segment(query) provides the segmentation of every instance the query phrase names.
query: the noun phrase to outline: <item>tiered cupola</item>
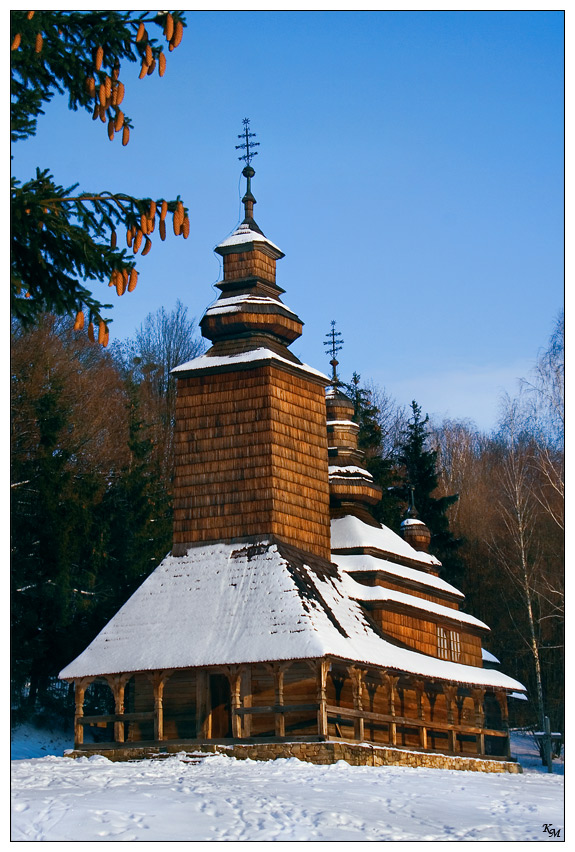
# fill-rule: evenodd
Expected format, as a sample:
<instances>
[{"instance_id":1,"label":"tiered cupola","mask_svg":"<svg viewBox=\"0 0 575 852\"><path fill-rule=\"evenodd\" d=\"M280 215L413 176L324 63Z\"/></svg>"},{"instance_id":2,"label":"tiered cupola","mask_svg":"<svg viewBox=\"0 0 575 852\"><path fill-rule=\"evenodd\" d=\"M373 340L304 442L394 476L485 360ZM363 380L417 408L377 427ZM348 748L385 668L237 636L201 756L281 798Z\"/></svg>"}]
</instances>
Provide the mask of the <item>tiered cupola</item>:
<instances>
[{"instance_id":1,"label":"tiered cupola","mask_svg":"<svg viewBox=\"0 0 575 852\"><path fill-rule=\"evenodd\" d=\"M237 229L214 249L223 259L223 280L217 285L222 294L201 319L202 334L214 344L204 355L175 369L178 382L174 503L174 554L182 553L192 544L222 539L269 536L329 560L329 503L324 390L328 378L302 363L287 347L302 334L302 321L279 298L284 291L276 284L276 261L284 256L282 251L264 235L252 216L255 201L250 184L255 173L250 161L256 154L247 118L242 135L245 165L243 172L248 184L243 199L245 217Z\"/></svg>"},{"instance_id":2,"label":"tiered cupola","mask_svg":"<svg viewBox=\"0 0 575 852\"><path fill-rule=\"evenodd\" d=\"M330 362L332 369L331 383L326 392L326 407L328 443L330 497L330 510L332 518L353 515L374 526L378 526L369 509L380 501L382 495L381 488L374 484L372 475L364 468L365 458L363 451L358 448L359 425L354 421L354 403L342 390L342 384L337 373L338 362L335 356L343 344L340 333L335 331L335 321L332 321L332 328L326 339L325 345L332 357Z\"/></svg>"},{"instance_id":3,"label":"tiered cupola","mask_svg":"<svg viewBox=\"0 0 575 852\"><path fill-rule=\"evenodd\" d=\"M410 486L410 502L404 518L401 524L401 534L403 539L408 543L417 551L428 553L431 539L431 532L424 522L419 519L415 506L414 497L414 488Z\"/></svg>"}]
</instances>

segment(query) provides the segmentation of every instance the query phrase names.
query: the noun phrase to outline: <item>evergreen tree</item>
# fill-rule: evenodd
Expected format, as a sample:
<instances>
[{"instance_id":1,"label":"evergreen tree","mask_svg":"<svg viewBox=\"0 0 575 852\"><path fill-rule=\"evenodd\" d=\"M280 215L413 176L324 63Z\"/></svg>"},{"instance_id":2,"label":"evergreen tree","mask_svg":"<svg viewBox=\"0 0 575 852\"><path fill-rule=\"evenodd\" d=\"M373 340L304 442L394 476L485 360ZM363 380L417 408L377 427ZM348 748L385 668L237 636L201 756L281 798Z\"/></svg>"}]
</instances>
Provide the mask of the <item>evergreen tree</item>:
<instances>
[{"instance_id":1,"label":"evergreen tree","mask_svg":"<svg viewBox=\"0 0 575 852\"><path fill-rule=\"evenodd\" d=\"M452 582L459 583L465 566L457 553L463 541L454 537L449 527L448 510L458 499L458 494L438 497L432 496L438 487L437 452L428 448L428 429L429 417L422 418L421 408L414 400L411 405L412 416L408 422L397 456L397 461L400 467L400 483L396 491L406 506L409 502L410 491L413 487L415 504L419 518L427 525L431 533L430 551L442 562L444 575Z\"/></svg>"},{"instance_id":2,"label":"evergreen tree","mask_svg":"<svg viewBox=\"0 0 575 852\"><path fill-rule=\"evenodd\" d=\"M121 193L77 191L77 185L65 188L57 184L47 168L38 168L34 177L22 183L13 177L11 188L11 314L28 326L46 311L60 315L76 315L77 328L87 327L89 336L106 345L108 337L106 311L112 306L101 302L83 281L101 281L115 286L118 296L135 288L137 277L134 259L117 246L117 229L126 227L128 247L136 254L142 245L142 256L151 249L151 234L158 219L161 239L165 238L167 212L173 213L174 234L188 237L189 221L182 200L140 199ZM120 106L124 98L121 63L141 63L140 79L157 69L163 76L166 61L162 45L148 35L147 26L162 29L170 50L180 43L185 23L181 13L160 12L68 11L41 10L36 12L11 11L11 124L13 141L24 140L35 134L38 117L55 93L68 93L70 110L84 109L105 124L110 141L119 130L126 146L132 125Z\"/></svg>"}]
</instances>

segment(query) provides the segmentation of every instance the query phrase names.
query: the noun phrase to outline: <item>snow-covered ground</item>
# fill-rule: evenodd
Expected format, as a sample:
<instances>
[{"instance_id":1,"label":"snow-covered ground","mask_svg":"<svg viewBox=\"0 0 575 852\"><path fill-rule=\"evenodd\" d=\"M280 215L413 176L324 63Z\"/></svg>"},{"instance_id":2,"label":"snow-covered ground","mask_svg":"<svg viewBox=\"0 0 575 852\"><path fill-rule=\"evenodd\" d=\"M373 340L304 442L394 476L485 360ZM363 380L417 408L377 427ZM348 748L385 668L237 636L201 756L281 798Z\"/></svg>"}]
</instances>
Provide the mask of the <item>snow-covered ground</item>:
<instances>
[{"instance_id":1,"label":"snow-covered ground","mask_svg":"<svg viewBox=\"0 0 575 852\"><path fill-rule=\"evenodd\" d=\"M195 759L182 755L127 763L112 763L102 756L74 760L60 756L72 744L55 735L45 735L24 726L14 733L12 753L12 841L158 841L181 840L210 841L432 841L507 840L534 841L564 839L563 761L554 761L554 774L545 773L528 735L514 735L512 751L525 769L522 775L478 773L429 769L352 767L342 761L330 766L316 766L293 759L268 762L240 761L217 754Z\"/></svg>"}]
</instances>

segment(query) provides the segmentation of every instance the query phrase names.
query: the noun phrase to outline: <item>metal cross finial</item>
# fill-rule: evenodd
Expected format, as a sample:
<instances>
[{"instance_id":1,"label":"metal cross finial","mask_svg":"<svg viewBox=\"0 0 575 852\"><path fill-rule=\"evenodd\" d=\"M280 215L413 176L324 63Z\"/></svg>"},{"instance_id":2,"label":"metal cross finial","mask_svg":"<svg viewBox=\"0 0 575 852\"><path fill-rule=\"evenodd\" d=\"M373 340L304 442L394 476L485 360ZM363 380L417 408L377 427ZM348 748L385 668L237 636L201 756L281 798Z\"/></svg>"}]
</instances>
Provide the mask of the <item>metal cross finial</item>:
<instances>
[{"instance_id":1,"label":"metal cross finial","mask_svg":"<svg viewBox=\"0 0 575 852\"><path fill-rule=\"evenodd\" d=\"M336 354L343 348L343 340L340 332L335 331L336 321L332 319L331 324L331 330L326 336L324 343L324 347L326 348L327 354L331 354L332 358L330 362L333 371L332 378L332 385L336 387L341 384L336 369L339 363L336 358Z\"/></svg>"},{"instance_id":2,"label":"metal cross finial","mask_svg":"<svg viewBox=\"0 0 575 852\"><path fill-rule=\"evenodd\" d=\"M237 158L241 161L244 160L249 167L251 159L259 152L250 149L259 146L259 142L250 142L250 139L257 135L249 130L250 120L249 118L243 118L244 132L237 137L245 140L241 145L235 145L236 149L245 149L245 154Z\"/></svg>"}]
</instances>

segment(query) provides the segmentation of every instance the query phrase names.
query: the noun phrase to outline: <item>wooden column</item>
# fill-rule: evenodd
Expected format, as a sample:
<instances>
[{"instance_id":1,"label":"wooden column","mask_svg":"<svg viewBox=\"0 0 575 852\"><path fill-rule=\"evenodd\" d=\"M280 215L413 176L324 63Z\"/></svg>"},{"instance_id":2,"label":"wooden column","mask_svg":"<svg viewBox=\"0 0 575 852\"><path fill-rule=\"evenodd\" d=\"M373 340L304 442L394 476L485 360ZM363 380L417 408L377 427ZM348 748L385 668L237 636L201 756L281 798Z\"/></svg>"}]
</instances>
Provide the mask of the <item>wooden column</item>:
<instances>
[{"instance_id":1,"label":"wooden column","mask_svg":"<svg viewBox=\"0 0 575 852\"><path fill-rule=\"evenodd\" d=\"M242 682L243 704L244 708L252 707L253 702L251 681L252 669L251 664L244 667L242 674ZM251 714L247 713L243 718L242 723L243 737L251 737L251 725L252 719Z\"/></svg>"},{"instance_id":2,"label":"wooden column","mask_svg":"<svg viewBox=\"0 0 575 852\"><path fill-rule=\"evenodd\" d=\"M447 718L448 724L452 726L455 725L454 712L455 700L457 693L457 688L458 687L446 684L443 687L443 691L446 698L447 710ZM451 727L448 731L448 741L450 751L455 752L456 750L456 731Z\"/></svg>"},{"instance_id":3,"label":"wooden column","mask_svg":"<svg viewBox=\"0 0 575 852\"><path fill-rule=\"evenodd\" d=\"M496 690L495 694L500 707L503 727L506 733L505 752L506 757L510 759L511 753L510 747L509 724L508 704L507 693L501 690Z\"/></svg>"},{"instance_id":4,"label":"wooden column","mask_svg":"<svg viewBox=\"0 0 575 852\"><path fill-rule=\"evenodd\" d=\"M242 666L230 666L227 671L227 675L230 683L231 705L231 711L232 737L238 739L242 737L242 718L238 711L241 707Z\"/></svg>"},{"instance_id":5,"label":"wooden column","mask_svg":"<svg viewBox=\"0 0 575 852\"><path fill-rule=\"evenodd\" d=\"M74 741L75 747L81 746L84 741L84 727L80 721L84 715L84 701L86 689L93 679L91 678L82 678L74 681L75 691L75 708L74 731Z\"/></svg>"},{"instance_id":6,"label":"wooden column","mask_svg":"<svg viewBox=\"0 0 575 852\"><path fill-rule=\"evenodd\" d=\"M416 680L414 683L414 688L416 692L417 700L418 719L423 722L425 721L425 713L423 697L425 692L425 685L423 680ZM420 747L423 749L427 749L427 729L423 724L419 728Z\"/></svg>"},{"instance_id":7,"label":"wooden column","mask_svg":"<svg viewBox=\"0 0 575 852\"><path fill-rule=\"evenodd\" d=\"M327 676L330 665L329 661L325 660L319 660L317 664L317 699L319 704L317 717L318 721L317 727L318 731L318 736L327 739L328 735L327 706L327 691L326 687L327 681Z\"/></svg>"},{"instance_id":8,"label":"wooden column","mask_svg":"<svg viewBox=\"0 0 575 852\"><path fill-rule=\"evenodd\" d=\"M163 693L165 684L172 672L170 671L155 671L147 674L152 684L154 692L154 740L159 741L164 740L163 723Z\"/></svg>"},{"instance_id":9,"label":"wooden column","mask_svg":"<svg viewBox=\"0 0 575 852\"><path fill-rule=\"evenodd\" d=\"M198 669L196 679L196 737L200 740L209 739L211 736L211 714L209 711L209 676L207 671Z\"/></svg>"},{"instance_id":10,"label":"wooden column","mask_svg":"<svg viewBox=\"0 0 575 852\"><path fill-rule=\"evenodd\" d=\"M130 677L129 674L108 675L106 679L112 691L114 698L115 709L114 710L115 714L120 715L124 715L124 707L125 687ZM114 724L114 741L123 743L125 738L124 731L124 722L117 720Z\"/></svg>"},{"instance_id":11,"label":"wooden column","mask_svg":"<svg viewBox=\"0 0 575 852\"><path fill-rule=\"evenodd\" d=\"M483 731L484 725L484 709L483 705L485 694L485 689L476 688L471 690L471 694L473 699L475 712L475 726L481 729L481 733L476 735L476 750L479 755L485 755L485 739Z\"/></svg>"},{"instance_id":12,"label":"wooden column","mask_svg":"<svg viewBox=\"0 0 575 852\"><path fill-rule=\"evenodd\" d=\"M395 687L400 677L384 674L384 681L386 682L389 693L390 715L395 718ZM397 730L395 721L391 721L389 727L389 744L395 746L397 743Z\"/></svg>"},{"instance_id":13,"label":"wooden column","mask_svg":"<svg viewBox=\"0 0 575 852\"><path fill-rule=\"evenodd\" d=\"M364 684L364 678L367 670L352 666L348 666L347 670L351 680L353 693L354 710L361 713L363 710L362 696ZM362 743L365 739L364 730L364 718L361 716L354 719L354 739Z\"/></svg>"},{"instance_id":14,"label":"wooden column","mask_svg":"<svg viewBox=\"0 0 575 852\"><path fill-rule=\"evenodd\" d=\"M273 664L272 668L274 679L274 684L275 704L280 707L284 707L284 674L291 664L292 663L279 663ZM275 713L274 722L275 720L275 733L277 737L285 738L285 714L281 711Z\"/></svg>"}]
</instances>

